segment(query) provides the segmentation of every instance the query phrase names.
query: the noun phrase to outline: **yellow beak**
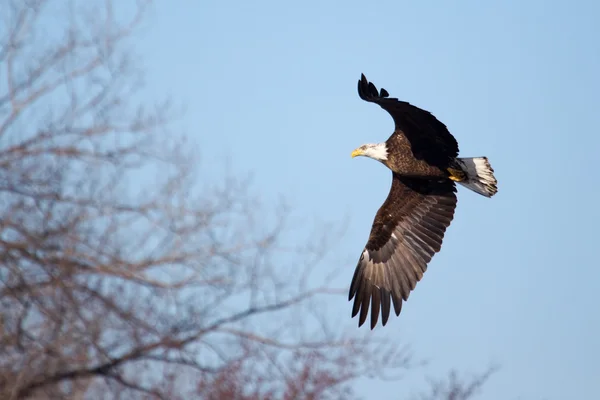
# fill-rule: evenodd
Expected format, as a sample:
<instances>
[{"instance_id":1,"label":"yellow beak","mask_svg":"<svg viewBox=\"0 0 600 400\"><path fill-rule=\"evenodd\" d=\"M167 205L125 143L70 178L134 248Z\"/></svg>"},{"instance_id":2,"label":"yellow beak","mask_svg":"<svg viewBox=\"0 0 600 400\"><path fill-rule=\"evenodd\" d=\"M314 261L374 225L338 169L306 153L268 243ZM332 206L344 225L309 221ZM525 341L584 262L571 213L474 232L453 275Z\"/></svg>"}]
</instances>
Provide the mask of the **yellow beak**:
<instances>
[{"instance_id":1,"label":"yellow beak","mask_svg":"<svg viewBox=\"0 0 600 400\"><path fill-rule=\"evenodd\" d=\"M353 158L357 156L360 156L364 153L359 149L354 149L356 150L352 151L351 156Z\"/></svg>"}]
</instances>

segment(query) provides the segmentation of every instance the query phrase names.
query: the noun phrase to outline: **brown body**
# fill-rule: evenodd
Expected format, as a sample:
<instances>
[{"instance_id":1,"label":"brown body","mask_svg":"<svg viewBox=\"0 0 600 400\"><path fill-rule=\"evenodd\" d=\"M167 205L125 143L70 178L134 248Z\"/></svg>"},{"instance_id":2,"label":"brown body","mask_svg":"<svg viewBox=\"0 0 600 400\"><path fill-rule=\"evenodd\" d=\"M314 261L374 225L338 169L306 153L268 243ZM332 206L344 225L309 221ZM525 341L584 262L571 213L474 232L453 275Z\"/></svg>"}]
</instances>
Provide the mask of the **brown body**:
<instances>
[{"instance_id":1,"label":"brown body","mask_svg":"<svg viewBox=\"0 0 600 400\"><path fill-rule=\"evenodd\" d=\"M406 177L421 178L448 178L449 174L447 170L431 164L422 159L416 158L411 148L411 144L403 133L400 132L391 136L386 142L388 148L395 147L395 151L390 153L387 160L382 161L388 168L399 175Z\"/></svg>"}]
</instances>

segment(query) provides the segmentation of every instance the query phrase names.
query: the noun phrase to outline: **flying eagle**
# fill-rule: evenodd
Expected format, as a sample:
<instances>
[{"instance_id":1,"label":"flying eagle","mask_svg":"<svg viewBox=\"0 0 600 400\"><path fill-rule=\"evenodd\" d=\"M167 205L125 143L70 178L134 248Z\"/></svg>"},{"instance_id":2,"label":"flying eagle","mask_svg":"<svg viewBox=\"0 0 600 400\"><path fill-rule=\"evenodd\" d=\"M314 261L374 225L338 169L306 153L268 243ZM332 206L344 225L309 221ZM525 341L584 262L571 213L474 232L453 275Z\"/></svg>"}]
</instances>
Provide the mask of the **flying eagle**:
<instances>
[{"instance_id":1,"label":"flying eagle","mask_svg":"<svg viewBox=\"0 0 600 400\"><path fill-rule=\"evenodd\" d=\"M349 300L354 299L352 318L359 314L359 328L365 321L371 305L371 330L376 326L380 310L383 325L387 324L392 303L396 316L400 314L402 305L423 275L434 254L440 251L445 231L452 221L457 202L455 182L460 184L481 195L491 198L497 191L497 183L493 170L486 157L459 158L457 141L444 125L429 112L395 98L391 98L385 89L378 90L363 74L358 82L358 91L360 99L377 104L391 115L395 124L394 133L383 143L363 145L353 151L351 157L364 156L380 161L392 171L392 182L389 195L375 216L369 238L358 262L349 290Z\"/></svg>"}]
</instances>

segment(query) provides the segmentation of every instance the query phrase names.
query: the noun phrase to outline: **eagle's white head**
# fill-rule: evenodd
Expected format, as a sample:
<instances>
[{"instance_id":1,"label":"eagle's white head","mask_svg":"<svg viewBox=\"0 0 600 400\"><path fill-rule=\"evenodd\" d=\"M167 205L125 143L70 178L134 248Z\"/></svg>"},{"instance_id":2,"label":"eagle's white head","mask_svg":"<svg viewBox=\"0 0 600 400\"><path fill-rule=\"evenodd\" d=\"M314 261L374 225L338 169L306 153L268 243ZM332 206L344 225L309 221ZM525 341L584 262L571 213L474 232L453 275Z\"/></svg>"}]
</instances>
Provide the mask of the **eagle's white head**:
<instances>
[{"instance_id":1,"label":"eagle's white head","mask_svg":"<svg viewBox=\"0 0 600 400\"><path fill-rule=\"evenodd\" d=\"M380 161L385 161L388 157L388 153L386 143L378 143L376 144L365 144L361 146L354 150L351 154L352 158L359 156L364 156Z\"/></svg>"}]
</instances>

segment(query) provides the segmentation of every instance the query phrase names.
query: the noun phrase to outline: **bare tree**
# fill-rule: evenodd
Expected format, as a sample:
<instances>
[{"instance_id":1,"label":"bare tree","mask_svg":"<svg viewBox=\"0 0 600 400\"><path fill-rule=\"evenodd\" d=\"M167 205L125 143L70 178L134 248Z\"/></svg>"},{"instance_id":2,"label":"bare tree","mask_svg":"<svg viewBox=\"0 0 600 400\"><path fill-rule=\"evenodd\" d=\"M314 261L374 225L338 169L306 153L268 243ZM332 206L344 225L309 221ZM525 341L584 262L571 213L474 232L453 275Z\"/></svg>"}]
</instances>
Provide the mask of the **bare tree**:
<instances>
[{"instance_id":1,"label":"bare tree","mask_svg":"<svg viewBox=\"0 0 600 400\"><path fill-rule=\"evenodd\" d=\"M3 82L0 97L0 258L0 346L0 398L44 397L131 396L138 395L171 398L205 390L216 380L231 374L254 384L253 394L278 396L287 391L325 395L347 392L349 380L373 370L403 367L408 360L397 347L375 349L373 340L327 332L309 299L320 294L334 293L325 283L309 284L311 268L323 255L317 246L298 249L284 247L285 212L263 213L243 181L225 178L220 185L198 187L191 155L168 131L169 115L165 104L149 109L134 104L140 76L127 49L127 40L145 10L142 4L128 20L120 20L113 14L111 2L13 1L4 5L1 57ZM319 359L319 368L307 373L305 366ZM245 393L252 384L235 389ZM302 387L296 379L301 374Z\"/></svg>"},{"instance_id":2,"label":"bare tree","mask_svg":"<svg viewBox=\"0 0 600 400\"><path fill-rule=\"evenodd\" d=\"M137 2L130 17L114 15L111 1L9 0L0 4L0 272L0 398L126 398L287 399L352 398L352 380L375 373L385 377L411 365L409 354L398 344L378 340L371 333L341 332L328 325L318 304L339 291L330 288L328 279L317 283L311 272L325 256L322 237L295 247L287 243L286 209L264 211L244 180L225 176L220 182L202 182L195 171L192 146L170 132L171 113L167 102L144 108L139 92L142 80L128 43L148 4Z\"/></svg>"},{"instance_id":3,"label":"bare tree","mask_svg":"<svg viewBox=\"0 0 600 400\"><path fill-rule=\"evenodd\" d=\"M468 379L458 377L457 371L451 371L447 379L430 379L430 387L428 392L420 395L417 400L469 400L474 398L482 389L485 384L494 373L498 370L498 366L492 366L483 373L474 376Z\"/></svg>"}]
</instances>

